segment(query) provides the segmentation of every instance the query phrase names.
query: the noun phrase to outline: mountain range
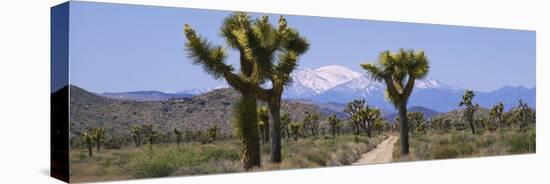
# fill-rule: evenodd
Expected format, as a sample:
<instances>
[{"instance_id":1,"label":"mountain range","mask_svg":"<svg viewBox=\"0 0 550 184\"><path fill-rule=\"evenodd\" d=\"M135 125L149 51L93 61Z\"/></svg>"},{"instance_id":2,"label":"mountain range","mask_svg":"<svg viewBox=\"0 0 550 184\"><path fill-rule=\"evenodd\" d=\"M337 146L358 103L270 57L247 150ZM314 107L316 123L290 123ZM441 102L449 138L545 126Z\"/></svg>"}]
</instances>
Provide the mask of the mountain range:
<instances>
[{"instance_id":1,"label":"mountain range","mask_svg":"<svg viewBox=\"0 0 550 184\"><path fill-rule=\"evenodd\" d=\"M394 107L385 99L385 91L386 87L384 83L372 80L372 78L365 73L360 73L347 68L343 66L333 65L312 69L295 70L291 75L294 82L284 90L283 98L288 100L309 101L320 106L341 106L354 99L365 99L369 105L375 106L386 111L394 111ZM458 105L465 89L445 84L433 78L426 78L421 80L416 80L415 87L408 103L408 107L421 106L439 112L447 112L458 108ZM494 91L486 92L475 91L476 96L473 101L487 108L502 101L506 110L518 105L518 100L522 100L535 109L536 88L529 89L522 86L505 86ZM147 97L141 93L138 95L132 95L133 92L121 93L103 93L102 96L119 99L147 100L146 99L152 100L164 99L186 97L197 95L216 89L229 87L226 85L204 89L192 89L183 91L176 93L164 93L160 96L158 92L149 94L158 98Z\"/></svg>"}]
</instances>

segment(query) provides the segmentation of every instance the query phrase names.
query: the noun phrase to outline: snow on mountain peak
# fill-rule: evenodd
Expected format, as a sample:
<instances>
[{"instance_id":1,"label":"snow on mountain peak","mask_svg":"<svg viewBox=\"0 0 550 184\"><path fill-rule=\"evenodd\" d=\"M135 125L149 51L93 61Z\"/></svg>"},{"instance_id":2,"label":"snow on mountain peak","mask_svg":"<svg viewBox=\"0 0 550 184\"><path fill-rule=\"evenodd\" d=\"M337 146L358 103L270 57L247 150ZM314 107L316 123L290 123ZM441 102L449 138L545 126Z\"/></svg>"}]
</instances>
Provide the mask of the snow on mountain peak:
<instances>
[{"instance_id":1,"label":"snow on mountain peak","mask_svg":"<svg viewBox=\"0 0 550 184\"><path fill-rule=\"evenodd\" d=\"M294 72L292 75L295 83L300 83L300 85L310 88L317 93L321 93L325 91L341 84L345 83L362 76L360 73L354 71L342 66L333 65L329 65L316 69L310 69L308 68Z\"/></svg>"},{"instance_id":2,"label":"snow on mountain peak","mask_svg":"<svg viewBox=\"0 0 550 184\"><path fill-rule=\"evenodd\" d=\"M433 78L424 78L426 79L417 80L415 83L415 88L422 89L426 89L430 88L435 89L443 89L458 90L459 88L451 86L444 84Z\"/></svg>"}]
</instances>

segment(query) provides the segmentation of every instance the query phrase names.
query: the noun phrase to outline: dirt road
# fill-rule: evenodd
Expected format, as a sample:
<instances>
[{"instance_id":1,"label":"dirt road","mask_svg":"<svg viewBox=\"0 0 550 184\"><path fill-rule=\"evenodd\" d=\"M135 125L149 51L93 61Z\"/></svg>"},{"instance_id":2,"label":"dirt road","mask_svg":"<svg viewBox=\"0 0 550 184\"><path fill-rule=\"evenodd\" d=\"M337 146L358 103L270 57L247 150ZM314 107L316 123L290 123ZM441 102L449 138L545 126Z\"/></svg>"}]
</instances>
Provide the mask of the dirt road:
<instances>
[{"instance_id":1,"label":"dirt road","mask_svg":"<svg viewBox=\"0 0 550 184\"><path fill-rule=\"evenodd\" d=\"M375 149L368 152L362 155L360 159L351 165L362 165L367 164L382 163L391 162L392 160L393 146L398 139L398 137L391 135L390 136L379 144L377 146Z\"/></svg>"}]
</instances>

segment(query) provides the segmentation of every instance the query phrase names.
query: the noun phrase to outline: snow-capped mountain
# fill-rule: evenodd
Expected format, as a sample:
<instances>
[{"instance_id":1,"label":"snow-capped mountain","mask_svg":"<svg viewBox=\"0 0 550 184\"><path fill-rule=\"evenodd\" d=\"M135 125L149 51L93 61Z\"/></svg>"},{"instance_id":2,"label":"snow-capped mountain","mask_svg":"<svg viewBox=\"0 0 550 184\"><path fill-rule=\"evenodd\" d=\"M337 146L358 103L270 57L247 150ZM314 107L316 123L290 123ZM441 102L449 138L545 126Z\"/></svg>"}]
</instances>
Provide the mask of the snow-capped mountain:
<instances>
[{"instance_id":1,"label":"snow-capped mountain","mask_svg":"<svg viewBox=\"0 0 550 184\"><path fill-rule=\"evenodd\" d=\"M229 85L225 84L221 85L209 88L197 88L185 90L179 91L175 93L179 94L184 94L197 95L208 92L218 89L227 88L229 88Z\"/></svg>"},{"instance_id":2,"label":"snow-capped mountain","mask_svg":"<svg viewBox=\"0 0 550 184\"><path fill-rule=\"evenodd\" d=\"M307 68L294 71L291 75L293 79L293 83L286 87L283 96L284 99L306 100L319 103L337 103L344 104L355 99L366 99L369 104L376 106L380 108L390 110L395 108L384 98L386 86L383 82L374 81L366 72L362 73L354 71L343 66L333 65L313 69ZM458 108L458 104L465 89L445 84L433 78L427 78L415 81L415 88L409 100L408 106L421 106L441 112L446 112ZM535 105L535 88L529 89L521 86L515 87L507 86L491 92L477 92L474 101L484 107L489 107L501 101L505 104L505 108L508 109L517 105L518 100L523 100L533 108ZM196 95L221 88L227 88L228 84L212 88L187 90L179 92L180 93ZM270 84L266 84L263 86L270 86Z\"/></svg>"},{"instance_id":3,"label":"snow-capped mountain","mask_svg":"<svg viewBox=\"0 0 550 184\"><path fill-rule=\"evenodd\" d=\"M384 83L372 80L370 76L352 70L341 66L334 65L313 69L296 70L293 76L294 83L285 89L284 98L289 99L303 99L321 103L335 102L338 103L346 103L355 99L366 99L369 104L385 109L395 109L385 98L386 85ZM465 89L445 84L433 78L427 78L415 81L415 88L409 100L409 106L421 106L441 112L449 111L458 108L458 104ZM529 89L521 86L515 87L508 86L497 90L489 92L476 92L476 97L474 101L484 107L489 107L501 101L504 103L507 109L517 105L517 101L521 99L533 107L535 106L535 88Z\"/></svg>"},{"instance_id":4,"label":"snow-capped mountain","mask_svg":"<svg viewBox=\"0 0 550 184\"><path fill-rule=\"evenodd\" d=\"M303 70L299 70L292 73L291 75L294 81L291 88L296 87L303 87L308 88L316 94L318 94L330 89L341 84L348 82L363 75L359 73L342 66L332 65L331 66L327 66L316 69L311 69L307 68Z\"/></svg>"}]
</instances>

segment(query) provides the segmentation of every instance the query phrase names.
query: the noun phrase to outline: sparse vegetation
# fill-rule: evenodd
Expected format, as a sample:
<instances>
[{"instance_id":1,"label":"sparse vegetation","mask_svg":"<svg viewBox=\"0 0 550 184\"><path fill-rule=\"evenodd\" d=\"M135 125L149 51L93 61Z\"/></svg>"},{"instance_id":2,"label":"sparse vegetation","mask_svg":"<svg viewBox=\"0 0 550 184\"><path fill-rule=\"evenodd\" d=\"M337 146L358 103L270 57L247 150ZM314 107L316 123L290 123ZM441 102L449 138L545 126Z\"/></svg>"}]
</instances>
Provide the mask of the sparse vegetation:
<instances>
[{"instance_id":1,"label":"sparse vegetation","mask_svg":"<svg viewBox=\"0 0 550 184\"><path fill-rule=\"evenodd\" d=\"M91 158L81 157L82 151L77 149L70 152L71 164L71 179L75 182L80 182L117 179L138 178L187 175L240 172L244 171L240 158L240 143L236 140L231 141L218 141L214 143L202 144L197 142L183 143L178 146L174 144L160 144L154 145L155 153L151 156L146 148L127 147L120 150L106 150ZM343 135L334 139L314 138L307 138L296 141L283 139L282 162L277 164L267 161L262 162L263 167L253 169L257 171L299 168L307 168L329 166L349 165L359 158L361 154L367 152L372 149L386 137L382 136L374 136L370 138L359 136ZM262 152L262 157L270 158L270 151Z\"/></svg>"},{"instance_id":2,"label":"sparse vegetation","mask_svg":"<svg viewBox=\"0 0 550 184\"><path fill-rule=\"evenodd\" d=\"M429 160L434 159L461 158L469 157L490 156L530 153L535 153L536 147L535 129L531 128L524 133L519 132L513 129L505 128L498 131L489 131L479 132L475 134L468 134L461 131L451 131L447 133L441 132L428 132L426 135L422 134L417 134L411 138L412 154L406 156L402 156L398 146L395 147L393 155L395 161Z\"/></svg>"}]
</instances>

